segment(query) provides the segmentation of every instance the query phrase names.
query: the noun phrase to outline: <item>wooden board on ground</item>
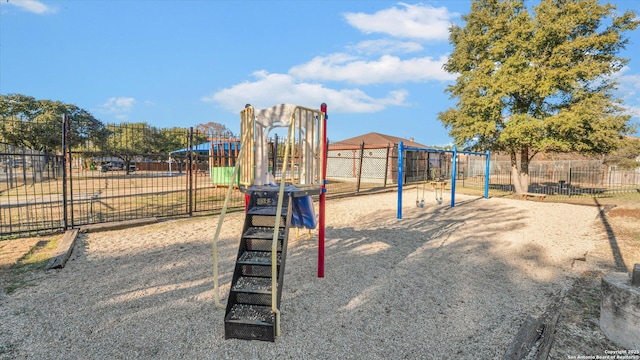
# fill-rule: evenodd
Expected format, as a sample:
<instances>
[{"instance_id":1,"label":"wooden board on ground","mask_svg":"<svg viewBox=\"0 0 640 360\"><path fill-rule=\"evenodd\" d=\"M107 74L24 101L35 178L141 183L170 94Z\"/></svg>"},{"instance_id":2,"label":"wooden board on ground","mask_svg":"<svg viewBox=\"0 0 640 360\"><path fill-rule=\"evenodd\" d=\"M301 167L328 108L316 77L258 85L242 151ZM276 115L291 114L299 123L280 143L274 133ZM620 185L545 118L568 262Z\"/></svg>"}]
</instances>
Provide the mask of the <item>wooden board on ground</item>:
<instances>
[{"instance_id":1,"label":"wooden board on ground","mask_svg":"<svg viewBox=\"0 0 640 360\"><path fill-rule=\"evenodd\" d=\"M523 199L526 200L530 197L537 197L543 200L545 199L547 195L546 194L536 193L531 193L527 192L522 194Z\"/></svg>"},{"instance_id":2,"label":"wooden board on ground","mask_svg":"<svg viewBox=\"0 0 640 360\"><path fill-rule=\"evenodd\" d=\"M521 326L514 339L505 353L504 360L518 360L523 359L528 355L535 343L539 340L544 329L544 325L540 319L535 319L529 315Z\"/></svg>"},{"instance_id":3,"label":"wooden board on ground","mask_svg":"<svg viewBox=\"0 0 640 360\"><path fill-rule=\"evenodd\" d=\"M506 360L527 359L546 360L553 344L556 328L560 315L560 311L563 304L566 294L562 292L552 299L552 300L542 316L536 319L528 315L506 352L504 358Z\"/></svg>"},{"instance_id":4,"label":"wooden board on ground","mask_svg":"<svg viewBox=\"0 0 640 360\"><path fill-rule=\"evenodd\" d=\"M46 266L47 270L54 268L60 268L64 267L66 263L69 258L76 240L78 233L78 229L73 229L67 231L58 245L55 254L49 261Z\"/></svg>"},{"instance_id":5,"label":"wooden board on ground","mask_svg":"<svg viewBox=\"0 0 640 360\"><path fill-rule=\"evenodd\" d=\"M124 221L101 223L81 226L79 231L83 233L90 232L95 232L113 230L121 229L143 225L151 224L157 222L157 217L150 217L152 218L137 219Z\"/></svg>"}]
</instances>

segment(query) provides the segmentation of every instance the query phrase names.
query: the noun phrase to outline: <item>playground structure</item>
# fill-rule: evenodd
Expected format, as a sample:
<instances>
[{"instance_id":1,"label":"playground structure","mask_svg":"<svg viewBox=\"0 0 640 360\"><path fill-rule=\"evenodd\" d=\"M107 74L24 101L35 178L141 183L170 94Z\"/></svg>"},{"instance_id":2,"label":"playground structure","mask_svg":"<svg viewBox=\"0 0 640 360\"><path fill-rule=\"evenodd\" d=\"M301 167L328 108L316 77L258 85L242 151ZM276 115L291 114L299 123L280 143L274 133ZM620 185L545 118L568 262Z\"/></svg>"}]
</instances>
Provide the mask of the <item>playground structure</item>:
<instances>
[{"instance_id":1,"label":"playground structure","mask_svg":"<svg viewBox=\"0 0 640 360\"><path fill-rule=\"evenodd\" d=\"M490 159L490 153L488 149L486 153L467 151L460 151L454 146L453 150L445 150L404 146L404 144L401 140L398 145L398 190L397 213L397 218L402 220L403 183L404 185L404 172L405 152L410 151L429 154L434 153L439 154L448 153L452 154L452 162L450 179L451 183L451 189L450 206L455 207L455 194L457 175L458 154L484 156L486 160L485 164L484 185L484 198L488 198ZM418 200L418 195L416 198L416 206L420 207L424 207L424 189L428 180L436 195L436 204L442 204L442 195L446 185L446 180L445 173L441 171L433 171L431 176L425 176L423 187L423 196L422 200ZM439 170L443 167L441 163L438 169Z\"/></svg>"},{"instance_id":2,"label":"playground structure","mask_svg":"<svg viewBox=\"0 0 640 360\"><path fill-rule=\"evenodd\" d=\"M215 139L210 142L209 152L210 166L210 177L214 185L228 185L231 181L231 177L235 164L237 156L240 150L240 141L236 139ZM237 185L237 177L234 183L234 185Z\"/></svg>"},{"instance_id":3,"label":"playground structure","mask_svg":"<svg viewBox=\"0 0 640 360\"><path fill-rule=\"evenodd\" d=\"M324 277L324 254L326 183L326 104L322 104L320 111L288 104L282 104L266 109L256 110L249 104L240 112L241 122L240 151L231 176L226 198L220 215L213 242L214 296L216 306L225 309L225 338L274 341L280 334L280 306L289 231L291 227L312 229L318 226L318 277ZM238 183L246 199L246 214L227 305L223 306L220 302L218 281L217 244L234 183ZM279 169L270 168L269 133L276 128L287 128L283 166ZM318 222L315 218L312 195L319 195Z\"/></svg>"}]
</instances>

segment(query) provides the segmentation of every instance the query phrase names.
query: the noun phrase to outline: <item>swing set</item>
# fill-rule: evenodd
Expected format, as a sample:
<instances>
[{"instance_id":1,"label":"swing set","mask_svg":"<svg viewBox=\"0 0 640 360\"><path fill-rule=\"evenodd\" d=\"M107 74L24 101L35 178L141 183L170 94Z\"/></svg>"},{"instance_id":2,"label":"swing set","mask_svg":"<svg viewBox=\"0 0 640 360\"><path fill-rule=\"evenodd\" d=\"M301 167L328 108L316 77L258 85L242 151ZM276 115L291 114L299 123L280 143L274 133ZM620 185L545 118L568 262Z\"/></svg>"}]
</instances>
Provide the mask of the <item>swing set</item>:
<instances>
[{"instance_id":1,"label":"swing set","mask_svg":"<svg viewBox=\"0 0 640 360\"><path fill-rule=\"evenodd\" d=\"M400 141L398 147L398 191L397 218L402 220L402 207L403 189L406 151L422 152L427 153L452 153L451 183L451 193L450 206L455 207L455 192L456 186L458 154L469 155L475 155L485 157L485 171L484 198L488 198L489 180L490 156L489 149L485 152L460 151L454 146L453 150L445 150L404 146L404 142ZM443 193L447 183L440 167L439 169L432 169L431 176L426 176L428 170L425 170L424 182L416 187L416 207L423 208L425 205L425 198L427 183L428 179L435 196L435 203L440 206L443 202ZM422 190L422 197L420 200L420 190Z\"/></svg>"},{"instance_id":2,"label":"swing set","mask_svg":"<svg viewBox=\"0 0 640 360\"><path fill-rule=\"evenodd\" d=\"M435 198L435 202L437 205L441 205L443 201L443 192L446 186L446 181L444 180L444 176L441 175L435 176L436 170L440 169L428 169L431 171L430 184L431 188L434 192ZM416 188L416 207L424 208L425 202L425 196L427 184L426 180L430 178L425 175L425 181L422 182L422 186L418 185ZM422 189L422 198L419 200L420 189Z\"/></svg>"}]
</instances>

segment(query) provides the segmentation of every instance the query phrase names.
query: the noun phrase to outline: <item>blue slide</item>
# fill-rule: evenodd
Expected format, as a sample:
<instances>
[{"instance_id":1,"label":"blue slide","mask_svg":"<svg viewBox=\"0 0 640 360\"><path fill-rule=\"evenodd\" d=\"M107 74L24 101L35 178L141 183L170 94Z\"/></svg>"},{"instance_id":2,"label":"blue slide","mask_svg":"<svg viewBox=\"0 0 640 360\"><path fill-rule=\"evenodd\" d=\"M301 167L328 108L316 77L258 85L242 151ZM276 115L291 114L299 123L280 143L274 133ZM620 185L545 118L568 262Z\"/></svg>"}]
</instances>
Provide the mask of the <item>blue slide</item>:
<instances>
[{"instance_id":1,"label":"blue slide","mask_svg":"<svg viewBox=\"0 0 640 360\"><path fill-rule=\"evenodd\" d=\"M311 196L304 196L300 197L293 197L292 222L292 226L297 228L301 228L314 229L317 225L317 223L314 210L313 201Z\"/></svg>"}]
</instances>

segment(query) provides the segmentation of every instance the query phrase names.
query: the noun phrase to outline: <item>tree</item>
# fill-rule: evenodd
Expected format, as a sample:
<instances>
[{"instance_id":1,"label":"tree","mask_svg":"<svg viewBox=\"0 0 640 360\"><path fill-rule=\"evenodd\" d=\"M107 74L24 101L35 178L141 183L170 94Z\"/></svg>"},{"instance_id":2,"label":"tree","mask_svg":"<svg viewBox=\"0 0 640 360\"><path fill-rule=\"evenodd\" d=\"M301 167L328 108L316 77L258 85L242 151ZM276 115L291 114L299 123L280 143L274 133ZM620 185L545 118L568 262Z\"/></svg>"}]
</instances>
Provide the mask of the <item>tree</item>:
<instances>
[{"instance_id":1,"label":"tree","mask_svg":"<svg viewBox=\"0 0 640 360\"><path fill-rule=\"evenodd\" d=\"M235 136L232 131L222 124L214 122L209 122L205 124L200 124L195 127L195 131L207 134L210 136L220 138L232 138Z\"/></svg>"},{"instance_id":2,"label":"tree","mask_svg":"<svg viewBox=\"0 0 640 360\"><path fill-rule=\"evenodd\" d=\"M577 152L585 154L607 154L620 146L623 136L634 130L628 125L630 117L622 112L621 102L613 97L612 92L617 84L611 75L620 70L629 61L616 55L629 41L622 34L635 29L639 23L634 12L628 11L618 16L615 7L608 4L602 5L596 0L543 0L529 13L522 0L474 0L469 14L462 17L464 26L453 25L450 30L450 42L455 48L444 67L447 72L458 74L456 82L447 88L452 98L458 98L456 106L439 114L438 118L448 129L456 145L481 150L501 151L509 154L516 192L526 192L529 184L529 163L538 152Z\"/></svg>"},{"instance_id":3,"label":"tree","mask_svg":"<svg viewBox=\"0 0 640 360\"><path fill-rule=\"evenodd\" d=\"M182 149L187 147L189 143L189 129L177 127L170 128L164 128L159 130L157 146L155 148L155 153L162 154L168 154L176 150Z\"/></svg>"},{"instance_id":4,"label":"tree","mask_svg":"<svg viewBox=\"0 0 640 360\"><path fill-rule=\"evenodd\" d=\"M158 143L157 129L144 122L139 123L124 123L109 126L110 130L110 134L102 146L103 150L112 157L116 157L122 160L127 174L130 172L130 166L137 156L153 153L154 145Z\"/></svg>"},{"instance_id":5,"label":"tree","mask_svg":"<svg viewBox=\"0 0 640 360\"><path fill-rule=\"evenodd\" d=\"M616 165L623 169L632 170L640 167L640 139L636 138L628 137L624 139L622 146L611 153L604 156L603 159L603 163L609 165Z\"/></svg>"},{"instance_id":6,"label":"tree","mask_svg":"<svg viewBox=\"0 0 640 360\"><path fill-rule=\"evenodd\" d=\"M56 150L61 150L62 142L62 115L67 114L70 118L70 146L77 146L89 142L99 143L108 135L108 131L102 123L85 110L71 104L66 104L59 101L43 100L37 100L33 97L17 94L0 95L0 117L2 121L0 128L0 139L9 144L46 152L52 152Z\"/></svg>"},{"instance_id":7,"label":"tree","mask_svg":"<svg viewBox=\"0 0 640 360\"><path fill-rule=\"evenodd\" d=\"M189 147L190 133L189 129L176 127L159 129L144 122L138 123L124 123L109 126L110 133L102 147L105 153L113 157L117 157L123 161L125 165L125 169L129 175L129 165L138 157L150 158L158 160L163 159L173 151L183 149ZM200 144L208 141L205 135L194 133L193 140L194 145ZM188 152L183 152L180 156L185 158L180 160L186 161Z\"/></svg>"}]
</instances>

